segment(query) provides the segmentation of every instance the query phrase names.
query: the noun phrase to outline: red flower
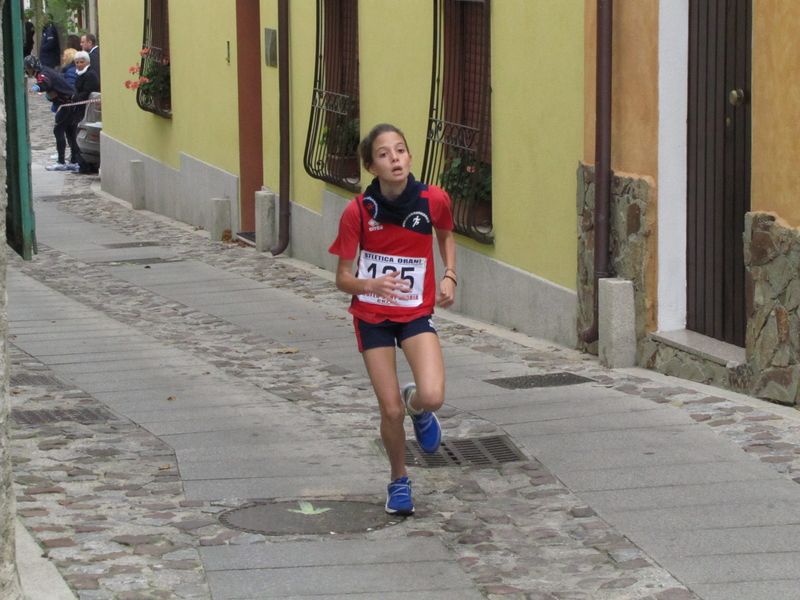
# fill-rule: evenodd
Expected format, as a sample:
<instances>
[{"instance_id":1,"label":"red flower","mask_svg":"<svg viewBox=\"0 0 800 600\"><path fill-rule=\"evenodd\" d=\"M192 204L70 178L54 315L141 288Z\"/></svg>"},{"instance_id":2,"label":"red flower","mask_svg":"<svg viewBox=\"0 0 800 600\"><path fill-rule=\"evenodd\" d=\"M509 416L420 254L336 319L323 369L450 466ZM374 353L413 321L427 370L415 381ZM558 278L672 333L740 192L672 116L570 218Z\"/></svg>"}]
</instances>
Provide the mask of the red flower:
<instances>
[{"instance_id":1,"label":"red flower","mask_svg":"<svg viewBox=\"0 0 800 600\"><path fill-rule=\"evenodd\" d=\"M150 49L148 48L143 48L141 52L140 53L141 56L146 56L150 51Z\"/></svg>"}]
</instances>

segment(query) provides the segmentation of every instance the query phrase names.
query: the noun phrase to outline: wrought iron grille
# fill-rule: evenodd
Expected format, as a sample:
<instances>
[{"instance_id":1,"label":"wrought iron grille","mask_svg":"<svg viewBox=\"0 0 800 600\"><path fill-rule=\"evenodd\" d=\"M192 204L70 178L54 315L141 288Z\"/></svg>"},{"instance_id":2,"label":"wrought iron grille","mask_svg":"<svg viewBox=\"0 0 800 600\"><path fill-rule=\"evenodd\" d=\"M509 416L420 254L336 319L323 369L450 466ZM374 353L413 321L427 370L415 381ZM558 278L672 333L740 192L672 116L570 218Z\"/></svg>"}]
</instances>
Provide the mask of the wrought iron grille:
<instances>
[{"instance_id":1,"label":"wrought iron grille","mask_svg":"<svg viewBox=\"0 0 800 600\"><path fill-rule=\"evenodd\" d=\"M434 48L430 111L422 177L422 181L441 186L451 197L456 232L486 244L493 244L492 205L490 41L490 1L434 0Z\"/></svg>"},{"instance_id":2,"label":"wrought iron grille","mask_svg":"<svg viewBox=\"0 0 800 600\"><path fill-rule=\"evenodd\" d=\"M150 81L150 85L140 85L137 89L137 103L140 108L166 118L171 118L171 87L169 41L168 0L146 0L145 5L143 47L140 73Z\"/></svg>"},{"instance_id":3,"label":"wrought iron grille","mask_svg":"<svg viewBox=\"0 0 800 600\"><path fill-rule=\"evenodd\" d=\"M317 0L316 57L315 76L310 119L304 159L304 166L310 176L333 184L353 192L360 191L360 171L358 148L360 142L358 56L358 0Z\"/></svg>"}]
</instances>

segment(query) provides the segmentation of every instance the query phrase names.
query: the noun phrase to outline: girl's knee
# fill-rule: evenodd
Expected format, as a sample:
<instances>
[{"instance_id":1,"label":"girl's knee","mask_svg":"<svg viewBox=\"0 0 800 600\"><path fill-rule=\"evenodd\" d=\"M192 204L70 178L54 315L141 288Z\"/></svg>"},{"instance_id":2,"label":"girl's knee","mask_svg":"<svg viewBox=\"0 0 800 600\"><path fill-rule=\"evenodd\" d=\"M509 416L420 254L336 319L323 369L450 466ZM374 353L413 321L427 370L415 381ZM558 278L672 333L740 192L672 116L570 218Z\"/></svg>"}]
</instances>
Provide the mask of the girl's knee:
<instances>
[{"instance_id":1,"label":"girl's knee","mask_svg":"<svg viewBox=\"0 0 800 600\"><path fill-rule=\"evenodd\" d=\"M401 403L393 403L390 405L383 405L380 407L381 417L384 422L394 425L402 425L406 413L404 405Z\"/></svg>"},{"instance_id":2,"label":"girl's knee","mask_svg":"<svg viewBox=\"0 0 800 600\"><path fill-rule=\"evenodd\" d=\"M421 385L417 384L416 401L414 404L423 409L433 412L437 411L444 403L445 396L444 383L440 385Z\"/></svg>"}]
</instances>

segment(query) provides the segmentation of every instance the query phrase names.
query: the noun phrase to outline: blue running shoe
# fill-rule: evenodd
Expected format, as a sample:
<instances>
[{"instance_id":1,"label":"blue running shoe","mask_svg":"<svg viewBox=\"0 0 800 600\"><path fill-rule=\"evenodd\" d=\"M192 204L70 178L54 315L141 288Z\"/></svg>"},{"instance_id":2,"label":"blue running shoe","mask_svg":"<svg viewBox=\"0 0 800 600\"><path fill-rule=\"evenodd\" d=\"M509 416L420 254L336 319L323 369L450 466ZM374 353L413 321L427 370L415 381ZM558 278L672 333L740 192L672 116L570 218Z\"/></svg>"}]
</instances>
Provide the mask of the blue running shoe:
<instances>
[{"instance_id":1,"label":"blue running shoe","mask_svg":"<svg viewBox=\"0 0 800 600\"><path fill-rule=\"evenodd\" d=\"M386 513L394 515L405 516L411 516L414 512L414 508L411 495L411 482L408 477L401 477L392 482L388 486L388 496L385 508Z\"/></svg>"},{"instance_id":2,"label":"blue running shoe","mask_svg":"<svg viewBox=\"0 0 800 600\"><path fill-rule=\"evenodd\" d=\"M402 390L402 395L407 411L411 417L414 430L417 441L423 451L430 453L434 452L440 447L442 434L440 425L436 416L431 412L423 410L420 414L413 414L410 408L410 402L416 390L416 385L412 383L404 386Z\"/></svg>"}]
</instances>

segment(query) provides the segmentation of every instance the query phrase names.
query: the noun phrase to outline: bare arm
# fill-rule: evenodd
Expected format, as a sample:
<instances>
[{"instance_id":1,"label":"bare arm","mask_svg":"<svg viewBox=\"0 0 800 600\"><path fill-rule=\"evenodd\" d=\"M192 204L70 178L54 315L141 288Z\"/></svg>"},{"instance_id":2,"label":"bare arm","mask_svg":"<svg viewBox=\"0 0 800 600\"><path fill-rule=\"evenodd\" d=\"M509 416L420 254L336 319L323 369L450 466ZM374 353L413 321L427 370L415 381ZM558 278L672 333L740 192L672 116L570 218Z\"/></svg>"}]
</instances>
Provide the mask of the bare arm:
<instances>
[{"instance_id":1,"label":"bare arm","mask_svg":"<svg viewBox=\"0 0 800 600\"><path fill-rule=\"evenodd\" d=\"M438 230L437 228L436 233L440 254L446 269L439 285L439 292L436 302L437 306L444 308L448 308L454 303L456 282L457 276L455 271L456 267L456 248L454 238L452 231Z\"/></svg>"}]
</instances>

